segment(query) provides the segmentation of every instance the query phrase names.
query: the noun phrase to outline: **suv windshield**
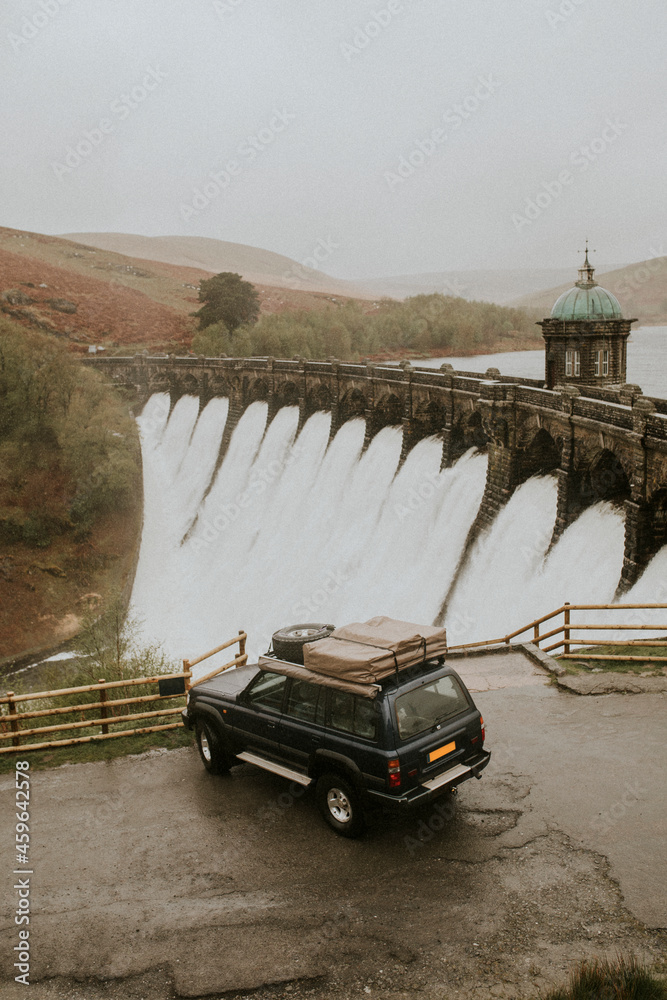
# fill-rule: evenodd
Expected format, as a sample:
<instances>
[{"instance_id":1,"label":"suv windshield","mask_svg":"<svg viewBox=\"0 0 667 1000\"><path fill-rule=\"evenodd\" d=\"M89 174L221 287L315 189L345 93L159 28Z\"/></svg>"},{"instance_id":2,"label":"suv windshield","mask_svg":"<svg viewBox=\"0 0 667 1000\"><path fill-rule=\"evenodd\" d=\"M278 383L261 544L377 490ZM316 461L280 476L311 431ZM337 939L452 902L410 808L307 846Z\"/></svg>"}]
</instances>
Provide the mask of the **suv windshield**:
<instances>
[{"instance_id":1,"label":"suv windshield","mask_svg":"<svg viewBox=\"0 0 667 1000\"><path fill-rule=\"evenodd\" d=\"M426 731L436 725L468 709L468 701L456 679L449 674L397 697L395 701L395 709L400 737L404 740Z\"/></svg>"}]
</instances>

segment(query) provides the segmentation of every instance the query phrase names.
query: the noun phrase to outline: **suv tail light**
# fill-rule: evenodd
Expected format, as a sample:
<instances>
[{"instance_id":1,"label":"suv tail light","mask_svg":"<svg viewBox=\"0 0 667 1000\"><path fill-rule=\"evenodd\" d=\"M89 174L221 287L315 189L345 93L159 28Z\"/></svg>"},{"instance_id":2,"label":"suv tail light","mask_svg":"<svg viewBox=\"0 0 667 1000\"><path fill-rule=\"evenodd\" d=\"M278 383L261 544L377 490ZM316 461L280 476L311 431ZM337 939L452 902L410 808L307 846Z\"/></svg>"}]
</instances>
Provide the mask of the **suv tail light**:
<instances>
[{"instance_id":1,"label":"suv tail light","mask_svg":"<svg viewBox=\"0 0 667 1000\"><path fill-rule=\"evenodd\" d=\"M401 786L400 759L390 759L388 762L388 784L390 788L397 788Z\"/></svg>"},{"instance_id":2,"label":"suv tail light","mask_svg":"<svg viewBox=\"0 0 667 1000\"><path fill-rule=\"evenodd\" d=\"M482 735L482 745L484 744L485 738L485 727L483 718L480 714L481 737Z\"/></svg>"}]
</instances>

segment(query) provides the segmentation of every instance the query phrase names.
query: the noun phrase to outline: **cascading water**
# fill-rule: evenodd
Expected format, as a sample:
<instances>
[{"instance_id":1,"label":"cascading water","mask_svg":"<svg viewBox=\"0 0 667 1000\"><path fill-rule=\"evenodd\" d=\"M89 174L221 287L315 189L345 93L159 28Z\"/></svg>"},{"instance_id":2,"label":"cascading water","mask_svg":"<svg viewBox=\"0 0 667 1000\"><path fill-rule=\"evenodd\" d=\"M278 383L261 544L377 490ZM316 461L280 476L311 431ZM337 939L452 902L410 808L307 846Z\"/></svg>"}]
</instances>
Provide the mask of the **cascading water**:
<instances>
[{"instance_id":1,"label":"cascading water","mask_svg":"<svg viewBox=\"0 0 667 1000\"><path fill-rule=\"evenodd\" d=\"M169 415L169 397L158 394L149 401L139 419L144 463L145 518L140 557L133 593L133 611L144 623L144 633L175 657L194 656L246 628L251 656L265 650L275 629L298 621L349 622L378 614L433 623L449 593L446 621L451 644L500 636L564 602L611 602L620 574L623 556L623 518L607 503L586 510L547 554L555 519L556 485L552 477L536 477L519 488L492 526L475 542L455 583L454 577L483 494L487 459L471 450L451 468L440 471L441 441L431 437L416 444L399 470L401 430L392 426L379 431L363 455L364 421L348 420L329 443L330 414L314 413L297 436L298 408L283 407L266 429L267 405L255 402L244 413L234 431L222 465L215 471L227 413L227 400L214 398L198 416L199 404L193 397L182 397ZM633 592L639 601L642 585L667 562L661 552Z\"/></svg>"}]
</instances>

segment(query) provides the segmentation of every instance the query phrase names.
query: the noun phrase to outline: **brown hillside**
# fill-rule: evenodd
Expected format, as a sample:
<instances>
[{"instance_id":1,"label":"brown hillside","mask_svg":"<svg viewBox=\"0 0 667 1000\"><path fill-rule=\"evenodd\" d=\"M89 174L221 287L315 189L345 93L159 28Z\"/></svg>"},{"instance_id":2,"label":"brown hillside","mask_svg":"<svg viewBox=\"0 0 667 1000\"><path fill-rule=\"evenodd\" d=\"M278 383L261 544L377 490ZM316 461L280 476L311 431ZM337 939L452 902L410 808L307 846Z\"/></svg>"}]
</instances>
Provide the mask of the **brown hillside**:
<instances>
[{"instance_id":1,"label":"brown hillside","mask_svg":"<svg viewBox=\"0 0 667 1000\"><path fill-rule=\"evenodd\" d=\"M123 346L130 345L176 350L189 347L195 323L190 314L198 308L199 281L215 272L129 257L55 237L4 228L0 228L0 309L18 321L70 339L82 351L88 343ZM258 284L262 312L277 313L299 309L320 310L340 306L347 300L339 295ZM377 306L366 301L363 308L371 311Z\"/></svg>"}]
</instances>

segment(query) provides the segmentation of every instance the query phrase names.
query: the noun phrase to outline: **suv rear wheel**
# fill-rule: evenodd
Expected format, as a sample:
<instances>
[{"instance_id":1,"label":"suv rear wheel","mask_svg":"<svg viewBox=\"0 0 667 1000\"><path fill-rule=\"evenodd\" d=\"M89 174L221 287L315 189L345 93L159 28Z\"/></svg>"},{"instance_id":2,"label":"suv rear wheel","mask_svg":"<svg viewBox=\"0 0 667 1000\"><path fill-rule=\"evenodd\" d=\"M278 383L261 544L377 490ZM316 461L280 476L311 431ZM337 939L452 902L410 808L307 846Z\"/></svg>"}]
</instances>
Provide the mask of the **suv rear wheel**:
<instances>
[{"instance_id":1,"label":"suv rear wheel","mask_svg":"<svg viewBox=\"0 0 667 1000\"><path fill-rule=\"evenodd\" d=\"M326 773L319 778L316 788L316 796L319 808L323 817L336 833L343 836L352 838L360 835L365 827L361 797L349 780L335 773Z\"/></svg>"},{"instance_id":2,"label":"suv rear wheel","mask_svg":"<svg viewBox=\"0 0 667 1000\"><path fill-rule=\"evenodd\" d=\"M303 646L307 643L316 641L327 637L336 626L316 623L307 623L289 626L275 632L272 637L273 648L278 658L291 662L304 665Z\"/></svg>"},{"instance_id":3,"label":"suv rear wheel","mask_svg":"<svg viewBox=\"0 0 667 1000\"><path fill-rule=\"evenodd\" d=\"M214 726L206 721L198 719L196 723L196 739L199 752L203 763L207 771L214 774L220 774L227 773L235 762L234 758L225 752L219 735Z\"/></svg>"}]
</instances>

